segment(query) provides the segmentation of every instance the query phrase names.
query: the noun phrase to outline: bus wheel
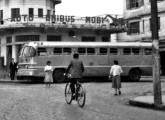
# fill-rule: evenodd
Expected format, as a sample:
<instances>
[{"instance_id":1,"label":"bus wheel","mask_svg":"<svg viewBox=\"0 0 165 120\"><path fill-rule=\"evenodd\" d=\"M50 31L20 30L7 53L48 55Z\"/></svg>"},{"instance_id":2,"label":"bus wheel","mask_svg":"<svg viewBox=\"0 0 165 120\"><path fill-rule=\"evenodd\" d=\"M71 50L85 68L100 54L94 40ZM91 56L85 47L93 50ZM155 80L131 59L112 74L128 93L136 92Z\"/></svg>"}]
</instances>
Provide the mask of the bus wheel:
<instances>
[{"instance_id":1,"label":"bus wheel","mask_svg":"<svg viewBox=\"0 0 165 120\"><path fill-rule=\"evenodd\" d=\"M65 78L64 74L65 72L65 70L61 69L56 69L53 73L53 81L59 83L60 83L64 82Z\"/></svg>"},{"instance_id":2,"label":"bus wheel","mask_svg":"<svg viewBox=\"0 0 165 120\"><path fill-rule=\"evenodd\" d=\"M134 68L130 70L129 73L129 78L132 80L138 82L136 81L140 81L141 76L141 72L138 68Z\"/></svg>"}]
</instances>

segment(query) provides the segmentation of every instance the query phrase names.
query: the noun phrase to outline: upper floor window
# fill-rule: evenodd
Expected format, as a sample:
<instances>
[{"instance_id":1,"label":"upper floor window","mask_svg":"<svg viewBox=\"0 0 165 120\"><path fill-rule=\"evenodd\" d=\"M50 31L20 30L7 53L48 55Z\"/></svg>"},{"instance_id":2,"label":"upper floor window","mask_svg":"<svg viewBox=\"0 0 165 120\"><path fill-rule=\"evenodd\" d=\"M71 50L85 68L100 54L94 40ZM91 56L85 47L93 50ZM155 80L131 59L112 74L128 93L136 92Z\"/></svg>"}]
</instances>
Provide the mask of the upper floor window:
<instances>
[{"instance_id":1,"label":"upper floor window","mask_svg":"<svg viewBox=\"0 0 165 120\"><path fill-rule=\"evenodd\" d=\"M47 41L61 41L62 39L60 35L48 35L47 37Z\"/></svg>"},{"instance_id":2,"label":"upper floor window","mask_svg":"<svg viewBox=\"0 0 165 120\"><path fill-rule=\"evenodd\" d=\"M127 9L137 8L143 6L144 4L144 0L126 0Z\"/></svg>"},{"instance_id":3,"label":"upper floor window","mask_svg":"<svg viewBox=\"0 0 165 120\"><path fill-rule=\"evenodd\" d=\"M34 41L39 41L39 37L41 36L37 35L18 35L20 36L16 36L16 42L21 42Z\"/></svg>"},{"instance_id":4,"label":"upper floor window","mask_svg":"<svg viewBox=\"0 0 165 120\"><path fill-rule=\"evenodd\" d=\"M128 32L129 34L133 34L140 33L140 29L139 22L133 22L129 24L129 28Z\"/></svg>"},{"instance_id":5,"label":"upper floor window","mask_svg":"<svg viewBox=\"0 0 165 120\"><path fill-rule=\"evenodd\" d=\"M29 16L34 16L34 9L33 8L29 8Z\"/></svg>"},{"instance_id":6,"label":"upper floor window","mask_svg":"<svg viewBox=\"0 0 165 120\"><path fill-rule=\"evenodd\" d=\"M109 42L109 37L102 37L102 42Z\"/></svg>"},{"instance_id":7,"label":"upper floor window","mask_svg":"<svg viewBox=\"0 0 165 120\"><path fill-rule=\"evenodd\" d=\"M43 17L43 10L44 9L40 8L38 10L38 17Z\"/></svg>"},{"instance_id":8,"label":"upper floor window","mask_svg":"<svg viewBox=\"0 0 165 120\"><path fill-rule=\"evenodd\" d=\"M96 42L95 37L92 37L88 36L90 37L86 36L82 36L82 42L95 42L95 40Z\"/></svg>"},{"instance_id":9,"label":"upper floor window","mask_svg":"<svg viewBox=\"0 0 165 120\"><path fill-rule=\"evenodd\" d=\"M18 18L20 15L20 8L12 8L11 11L11 18L13 19L14 18Z\"/></svg>"}]
</instances>

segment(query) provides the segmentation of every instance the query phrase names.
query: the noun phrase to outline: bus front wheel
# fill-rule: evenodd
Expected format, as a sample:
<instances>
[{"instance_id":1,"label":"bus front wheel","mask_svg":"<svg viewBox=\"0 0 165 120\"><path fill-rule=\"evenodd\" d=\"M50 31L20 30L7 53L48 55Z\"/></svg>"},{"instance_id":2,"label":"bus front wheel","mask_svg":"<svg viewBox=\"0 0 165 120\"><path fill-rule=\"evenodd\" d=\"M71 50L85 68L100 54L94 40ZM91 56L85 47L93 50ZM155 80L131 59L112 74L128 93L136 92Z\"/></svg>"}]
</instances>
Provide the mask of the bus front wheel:
<instances>
[{"instance_id":1,"label":"bus front wheel","mask_svg":"<svg viewBox=\"0 0 165 120\"><path fill-rule=\"evenodd\" d=\"M65 72L65 70L61 69L56 69L53 73L53 81L59 83L60 83L64 82L65 78L64 74Z\"/></svg>"},{"instance_id":2,"label":"bus front wheel","mask_svg":"<svg viewBox=\"0 0 165 120\"><path fill-rule=\"evenodd\" d=\"M130 70L129 73L129 78L132 80L138 82L136 81L140 81L141 76L141 72L138 68L134 68Z\"/></svg>"}]
</instances>

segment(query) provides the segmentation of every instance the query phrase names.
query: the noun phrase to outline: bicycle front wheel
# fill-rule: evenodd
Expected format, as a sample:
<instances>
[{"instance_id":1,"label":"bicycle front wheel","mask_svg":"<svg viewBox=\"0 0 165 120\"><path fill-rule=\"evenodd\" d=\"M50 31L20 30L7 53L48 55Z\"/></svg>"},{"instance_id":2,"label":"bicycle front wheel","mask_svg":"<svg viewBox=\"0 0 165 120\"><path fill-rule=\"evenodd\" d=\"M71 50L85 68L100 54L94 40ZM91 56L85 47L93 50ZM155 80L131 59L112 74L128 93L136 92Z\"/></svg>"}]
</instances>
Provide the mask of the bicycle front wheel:
<instances>
[{"instance_id":1,"label":"bicycle front wheel","mask_svg":"<svg viewBox=\"0 0 165 120\"><path fill-rule=\"evenodd\" d=\"M65 87L65 99L67 103L67 104L71 104L72 100L73 100L72 96L72 92L70 86L70 84L68 82Z\"/></svg>"},{"instance_id":2,"label":"bicycle front wheel","mask_svg":"<svg viewBox=\"0 0 165 120\"><path fill-rule=\"evenodd\" d=\"M83 107L85 104L86 97L86 93L85 88L81 85L80 85L78 90L77 93L77 102L79 106L79 107Z\"/></svg>"}]
</instances>

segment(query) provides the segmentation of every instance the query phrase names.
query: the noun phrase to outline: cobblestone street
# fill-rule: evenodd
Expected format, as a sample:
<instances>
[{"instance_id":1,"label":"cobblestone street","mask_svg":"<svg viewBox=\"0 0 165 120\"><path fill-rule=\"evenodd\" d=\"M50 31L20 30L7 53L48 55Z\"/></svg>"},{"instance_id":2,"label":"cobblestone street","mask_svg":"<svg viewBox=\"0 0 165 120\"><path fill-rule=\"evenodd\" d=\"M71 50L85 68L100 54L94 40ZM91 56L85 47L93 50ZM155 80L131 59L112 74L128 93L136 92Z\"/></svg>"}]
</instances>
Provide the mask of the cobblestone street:
<instances>
[{"instance_id":1,"label":"cobblestone street","mask_svg":"<svg viewBox=\"0 0 165 120\"><path fill-rule=\"evenodd\" d=\"M11 83L6 83L2 82L0 85L0 120L156 120L154 119L160 120L164 120L165 116L164 111L160 111L143 108L136 107L128 105L128 100L136 96L148 94L152 94L153 85L152 82L122 82L122 96L114 96L114 91L111 87L111 82L95 82L84 83L87 93L86 103L83 109L77 106L77 102L73 100L71 105L66 104L64 94L65 83L61 84L54 84L49 88L44 85L40 83L36 84L30 83L21 83L17 82ZM162 92L164 95L165 87L165 82L162 82Z\"/></svg>"}]
</instances>

